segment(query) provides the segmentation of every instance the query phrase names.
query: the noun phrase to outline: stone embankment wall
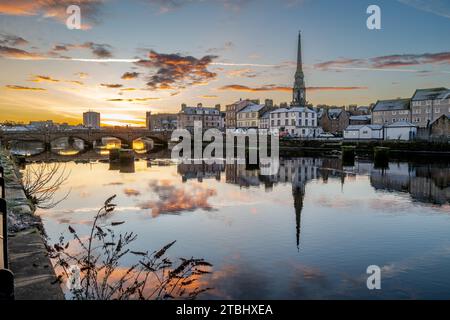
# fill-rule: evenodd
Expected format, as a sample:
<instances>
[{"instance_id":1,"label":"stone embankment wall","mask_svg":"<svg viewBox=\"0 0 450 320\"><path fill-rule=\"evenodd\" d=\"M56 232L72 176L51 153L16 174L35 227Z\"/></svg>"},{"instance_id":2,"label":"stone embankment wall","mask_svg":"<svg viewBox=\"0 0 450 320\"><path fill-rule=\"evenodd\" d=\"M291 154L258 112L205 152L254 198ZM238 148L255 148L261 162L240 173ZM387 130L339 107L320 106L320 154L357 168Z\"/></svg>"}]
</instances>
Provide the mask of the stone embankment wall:
<instances>
[{"instance_id":1,"label":"stone embankment wall","mask_svg":"<svg viewBox=\"0 0 450 320\"><path fill-rule=\"evenodd\" d=\"M56 278L52 264L48 256L44 238L44 229L40 218L34 215L35 209L33 205L26 196L19 171L16 166L12 157L7 151L0 149L0 164L4 169L5 187L8 212L8 237L9 267L14 274L14 288L16 300L60 300L64 299L64 295L60 285Z\"/></svg>"}]
</instances>

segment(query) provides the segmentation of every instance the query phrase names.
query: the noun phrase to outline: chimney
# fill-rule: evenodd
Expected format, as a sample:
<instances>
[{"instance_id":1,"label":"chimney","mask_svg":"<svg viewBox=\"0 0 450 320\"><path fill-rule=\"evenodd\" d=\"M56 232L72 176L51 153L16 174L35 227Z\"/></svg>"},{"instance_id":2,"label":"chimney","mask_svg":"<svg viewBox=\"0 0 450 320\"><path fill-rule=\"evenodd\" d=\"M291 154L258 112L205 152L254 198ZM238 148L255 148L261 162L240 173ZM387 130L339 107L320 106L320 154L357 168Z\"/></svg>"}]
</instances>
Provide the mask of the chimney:
<instances>
[{"instance_id":1,"label":"chimney","mask_svg":"<svg viewBox=\"0 0 450 320\"><path fill-rule=\"evenodd\" d=\"M273 100L271 99L266 99L265 102L265 106L271 108L273 107Z\"/></svg>"},{"instance_id":2,"label":"chimney","mask_svg":"<svg viewBox=\"0 0 450 320\"><path fill-rule=\"evenodd\" d=\"M198 103L197 106L198 108L202 108L203 106L203 104L202 103Z\"/></svg>"},{"instance_id":3,"label":"chimney","mask_svg":"<svg viewBox=\"0 0 450 320\"><path fill-rule=\"evenodd\" d=\"M184 111L186 108L187 106L184 102L181 106L182 111Z\"/></svg>"},{"instance_id":4,"label":"chimney","mask_svg":"<svg viewBox=\"0 0 450 320\"><path fill-rule=\"evenodd\" d=\"M216 110L220 111L221 109L221 105L220 104L216 104L215 107Z\"/></svg>"}]
</instances>

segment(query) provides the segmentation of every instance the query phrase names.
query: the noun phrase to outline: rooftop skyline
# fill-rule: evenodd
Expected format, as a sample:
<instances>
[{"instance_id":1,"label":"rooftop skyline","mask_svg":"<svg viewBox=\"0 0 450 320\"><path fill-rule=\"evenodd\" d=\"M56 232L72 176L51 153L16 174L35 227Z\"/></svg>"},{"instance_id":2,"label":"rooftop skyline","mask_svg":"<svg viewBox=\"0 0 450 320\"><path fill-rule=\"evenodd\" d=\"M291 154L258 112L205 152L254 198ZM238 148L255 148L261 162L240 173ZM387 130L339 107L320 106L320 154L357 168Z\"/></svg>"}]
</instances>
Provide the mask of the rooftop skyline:
<instances>
[{"instance_id":1,"label":"rooftop skyline","mask_svg":"<svg viewBox=\"0 0 450 320\"><path fill-rule=\"evenodd\" d=\"M196 105L200 102L208 106L229 104L242 98L259 99L273 99L275 103L290 102L296 67L298 30L302 31L303 66L308 101L313 104L345 105L352 104L367 105L381 99L394 99L398 97L411 97L417 88L450 87L450 76L450 4L442 0L411 0L377 1L382 13L382 30L371 31L366 28L367 8L373 1L348 0L341 2L322 0L245 1L231 0L189 1L163 1L157 0L135 1L94 0L78 1L81 8L83 30L69 30L65 24L67 7L72 1L54 2L21 0L13 2L0 0L0 120L23 121L53 119L59 122L80 123L83 112L91 109L102 113L102 124L145 124L145 111L157 113L179 111L181 103Z\"/></svg>"}]
</instances>

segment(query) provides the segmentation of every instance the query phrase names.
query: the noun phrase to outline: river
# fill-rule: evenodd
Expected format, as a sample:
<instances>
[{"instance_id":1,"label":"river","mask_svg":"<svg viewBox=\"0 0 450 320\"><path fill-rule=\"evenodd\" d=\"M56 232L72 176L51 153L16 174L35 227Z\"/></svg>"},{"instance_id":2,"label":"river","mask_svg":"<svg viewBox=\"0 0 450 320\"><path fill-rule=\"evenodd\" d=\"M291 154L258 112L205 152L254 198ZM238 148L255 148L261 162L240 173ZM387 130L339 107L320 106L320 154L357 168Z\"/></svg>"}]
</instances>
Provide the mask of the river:
<instances>
[{"instance_id":1,"label":"river","mask_svg":"<svg viewBox=\"0 0 450 320\"><path fill-rule=\"evenodd\" d=\"M450 299L450 162L431 163L419 162L389 162L389 169L376 169L371 161L360 160L350 167L344 167L339 159L302 157L281 159L279 173L273 177L261 176L258 169L237 165L178 165L166 160L136 160L132 169L112 168L108 162L93 160L80 162L75 155L65 165L70 177L57 193L56 198L70 192L68 198L52 209L38 211L50 240L56 242L61 234L68 235L68 225L72 226L83 235L87 234L92 218L105 199L116 193L117 208L111 219L127 222L117 227L120 232L133 231L139 236L132 246L134 250L155 250L174 240L178 241L169 253L171 257L201 257L214 264L213 273L204 278L204 285L214 288L200 296L205 299L419 299ZM381 268L381 290L368 290L366 269L373 264ZM122 262L125 267L134 262L132 256ZM35 166L39 164L31 163L26 166Z\"/></svg>"}]
</instances>

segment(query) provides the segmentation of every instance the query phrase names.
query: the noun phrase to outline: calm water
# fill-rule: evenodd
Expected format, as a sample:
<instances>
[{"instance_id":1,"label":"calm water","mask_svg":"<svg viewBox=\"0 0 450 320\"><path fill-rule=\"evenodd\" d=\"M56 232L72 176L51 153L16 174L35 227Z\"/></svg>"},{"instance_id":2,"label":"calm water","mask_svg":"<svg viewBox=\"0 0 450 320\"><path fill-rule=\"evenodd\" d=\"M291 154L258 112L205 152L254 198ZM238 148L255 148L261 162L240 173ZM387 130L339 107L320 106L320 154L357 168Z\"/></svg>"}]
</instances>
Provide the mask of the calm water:
<instances>
[{"instance_id":1,"label":"calm water","mask_svg":"<svg viewBox=\"0 0 450 320\"><path fill-rule=\"evenodd\" d=\"M373 299L450 298L450 169L448 163L431 165L427 164L391 163L388 170L375 169L371 162L356 162L355 167L343 167L338 159L296 158L282 160L278 176L260 177L258 170L247 170L245 166L170 165L161 161L136 161L134 167L126 170L110 170L110 164L100 162L80 163L70 162L66 164L71 173L68 183L58 192L61 196L71 189L70 197L53 209L39 212L43 219L47 233L55 241L71 225L85 234L96 211L107 197L116 194L118 207L111 220L127 221L118 230L137 232L138 238L131 248L138 250L155 250L176 239L177 243L170 251L170 257L202 257L214 264L213 274L204 280L206 286L215 288L201 297L211 299L263 299L366 298ZM382 267L382 291L369 291L366 286L366 269L370 264ZM124 260L124 265L131 264L132 260Z\"/></svg>"}]
</instances>

